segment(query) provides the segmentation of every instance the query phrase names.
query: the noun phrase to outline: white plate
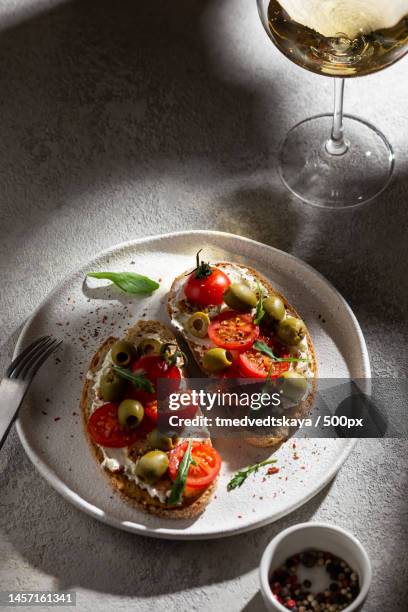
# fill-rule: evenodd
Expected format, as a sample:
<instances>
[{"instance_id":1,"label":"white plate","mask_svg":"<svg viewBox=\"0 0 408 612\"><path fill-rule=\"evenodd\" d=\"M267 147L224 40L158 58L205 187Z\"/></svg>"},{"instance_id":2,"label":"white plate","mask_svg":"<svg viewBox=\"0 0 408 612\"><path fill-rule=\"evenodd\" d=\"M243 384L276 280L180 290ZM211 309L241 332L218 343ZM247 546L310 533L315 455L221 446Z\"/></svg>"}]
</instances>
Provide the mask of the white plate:
<instances>
[{"instance_id":1,"label":"white plate","mask_svg":"<svg viewBox=\"0 0 408 612\"><path fill-rule=\"evenodd\" d=\"M111 334L120 336L128 326L143 315L168 323L165 309L166 293L173 277L191 266L198 248L204 248L203 256L212 261L227 260L245 263L259 270L280 287L307 322L318 356L320 377L352 376L358 378L370 377L369 360L363 336L355 316L339 293L314 269L292 256L268 246L230 234L205 231L190 231L146 238L116 246L100 254L91 262L67 278L47 297L24 327L16 347L15 354L40 335L52 333L64 340L63 348L36 377L17 423L17 430L26 452L43 477L69 501L92 516L111 525L128 531L162 538L193 539L222 537L250 530L271 522L299 507L321 490L336 473L353 447L353 440L297 440L298 459L294 460L292 443L285 444L277 453L279 473L264 480L261 472L249 478L241 488L228 493L225 486L236 469L252 463L265 454L240 442L222 446L223 466L215 498L200 517L194 520L163 520L138 511L112 491L107 479L92 456L84 434L78 406L84 374L95 350L105 337ZM160 289L150 298L134 298L106 289L90 291L83 284L85 272L98 269L134 270L163 281Z\"/></svg>"}]
</instances>

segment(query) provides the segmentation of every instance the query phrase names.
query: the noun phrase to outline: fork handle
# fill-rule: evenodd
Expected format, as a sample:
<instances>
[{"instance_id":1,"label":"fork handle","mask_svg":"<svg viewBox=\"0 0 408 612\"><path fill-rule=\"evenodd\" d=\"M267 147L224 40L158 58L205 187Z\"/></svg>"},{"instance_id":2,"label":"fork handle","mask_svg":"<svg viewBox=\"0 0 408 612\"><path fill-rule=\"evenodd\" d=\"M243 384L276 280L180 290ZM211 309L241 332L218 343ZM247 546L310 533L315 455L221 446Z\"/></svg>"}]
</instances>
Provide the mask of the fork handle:
<instances>
[{"instance_id":1,"label":"fork handle","mask_svg":"<svg viewBox=\"0 0 408 612\"><path fill-rule=\"evenodd\" d=\"M0 449L1 449L7 437L13 423L17 417L20 406L23 400L29 384L14 379L4 378L0 384Z\"/></svg>"}]
</instances>

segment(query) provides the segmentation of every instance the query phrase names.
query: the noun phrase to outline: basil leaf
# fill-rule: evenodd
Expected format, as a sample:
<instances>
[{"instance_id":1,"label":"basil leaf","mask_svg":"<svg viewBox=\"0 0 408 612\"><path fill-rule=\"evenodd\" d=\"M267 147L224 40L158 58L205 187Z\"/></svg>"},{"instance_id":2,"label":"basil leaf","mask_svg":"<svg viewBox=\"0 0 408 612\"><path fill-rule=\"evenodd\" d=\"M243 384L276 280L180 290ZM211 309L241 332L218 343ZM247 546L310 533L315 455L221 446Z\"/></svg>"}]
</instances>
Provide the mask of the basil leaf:
<instances>
[{"instance_id":1,"label":"basil leaf","mask_svg":"<svg viewBox=\"0 0 408 612\"><path fill-rule=\"evenodd\" d=\"M254 341L253 347L262 353L266 355L272 359L277 362L286 362L290 363L301 362L309 362L309 359L305 358L281 358L275 355L272 350L268 345L261 341Z\"/></svg>"},{"instance_id":2,"label":"basil leaf","mask_svg":"<svg viewBox=\"0 0 408 612\"><path fill-rule=\"evenodd\" d=\"M145 276L131 272L91 272L86 275L94 278L110 280L114 284L122 290L131 294L141 295L150 294L154 291L159 288L160 284Z\"/></svg>"},{"instance_id":3,"label":"basil leaf","mask_svg":"<svg viewBox=\"0 0 408 612\"><path fill-rule=\"evenodd\" d=\"M181 461L178 470L176 478L172 486L170 496L168 501L169 505L177 505L181 501L184 489L186 485L187 478L190 465L192 461L191 452L192 445L192 441L190 438L187 448Z\"/></svg>"},{"instance_id":4,"label":"basil leaf","mask_svg":"<svg viewBox=\"0 0 408 612\"><path fill-rule=\"evenodd\" d=\"M254 322L257 326L263 318L265 314L265 311L263 307L263 290L259 283L260 282L257 282L257 286L259 295L259 299L257 303L254 321Z\"/></svg>"},{"instance_id":5,"label":"basil leaf","mask_svg":"<svg viewBox=\"0 0 408 612\"><path fill-rule=\"evenodd\" d=\"M227 485L227 490L230 491L236 488L240 488L247 478L251 473L256 473L260 468L269 464L277 463L277 459L272 459L266 460L248 467L243 470L237 472L229 482Z\"/></svg>"},{"instance_id":6,"label":"basil leaf","mask_svg":"<svg viewBox=\"0 0 408 612\"><path fill-rule=\"evenodd\" d=\"M130 372L130 371L115 365L114 364L113 370L122 378L131 382L135 386L140 389L144 390L150 393L154 393L154 387L152 383L146 377L143 372L135 373Z\"/></svg>"}]
</instances>

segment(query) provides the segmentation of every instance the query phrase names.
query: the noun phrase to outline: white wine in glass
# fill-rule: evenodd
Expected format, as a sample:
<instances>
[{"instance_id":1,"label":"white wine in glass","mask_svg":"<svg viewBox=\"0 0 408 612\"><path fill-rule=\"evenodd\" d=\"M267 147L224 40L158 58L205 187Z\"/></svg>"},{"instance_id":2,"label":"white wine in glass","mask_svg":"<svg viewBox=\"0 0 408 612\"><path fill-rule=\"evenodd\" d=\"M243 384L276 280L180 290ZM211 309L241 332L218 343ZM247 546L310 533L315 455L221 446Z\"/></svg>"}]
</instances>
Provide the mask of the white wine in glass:
<instances>
[{"instance_id":1,"label":"white wine in glass","mask_svg":"<svg viewBox=\"0 0 408 612\"><path fill-rule=\"evenodd\" d=\"M290 130L280 150L279 159L280 174L287 187L302 200L324 207L341 208L358 205L371 200L384 190L390 180L394 165L393 149L383 134L369 123L357 117L343 114L344 78L366 75L383 69L397 61L408 52L408 0L257 0L260 16L265 29L272 41L283 54L299 66L318 74L335 77L335 106L333 114L323 114L303 121Z\"/></svg>"}]
</instances>

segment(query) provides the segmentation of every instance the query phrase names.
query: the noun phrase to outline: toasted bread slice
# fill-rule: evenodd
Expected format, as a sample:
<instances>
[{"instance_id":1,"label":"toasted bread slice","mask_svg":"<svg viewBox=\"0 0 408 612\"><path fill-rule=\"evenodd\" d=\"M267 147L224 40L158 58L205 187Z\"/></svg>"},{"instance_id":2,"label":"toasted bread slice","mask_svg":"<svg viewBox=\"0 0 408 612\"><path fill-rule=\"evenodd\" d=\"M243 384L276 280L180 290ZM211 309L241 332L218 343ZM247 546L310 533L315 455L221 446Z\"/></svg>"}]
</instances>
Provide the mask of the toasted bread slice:
<instances>
[{"instance_id":1,"label":"toasted bread slice","mask_svg":"<svg viewBox=\"0 0 408 612\"><path fill-rule=\"evenodd\" d=\"M112 485L126 500L140 509L164 518L185 519L191 519L202 513L209 502L215 489L216 481L197 497L185 497L181 506L170 506L160 501L157 497L153 497L133 480L129 479L125 474L112 472L104 468L104 471L109 478ZM117 338L111 336L104 341L97 351L92 359L87 377L84 384L80 404L86 435L97 461L101 464L104 458L101 448L93 442L88 433L87 425L92 405L95 398L92 376L101 368L106 356ZM153 334L158 335L165 342L176 342L173 334L163 325L156 321L140 321L127 331L125 339L136 344L142 339Z\"/></svg>"},{"instance_id":2,"label":"toasted bread slice","mask_svg":"<svg viewBox=\"0 0 408 612\"><path fill-rule=\"evenodd\" d=\"M309 367L314 376L310 380L310 391L307 397L298 404L295 412L291 414L291 418L304 418L309 412L314 402L317 388L317 361L313 344L310 334L306 331L306 339L310 361ZM268 294L278 295L282 300L288 313L297 318L301 318L296 310L288 301L285 296L274 288L271 282L253 268L239 264L226 262L220 262L212 265L228 273L228 268L232 265L237 269L241 269L243 274L250 275L254 280L259 282ZM186 271L174 279L169 292L167 307L169 316L172 322L176 319L177 313L181 310L191 313L195 311L187 301L179 299L179 288L186 279ZM245 439L252 445L260 447L271 447L275 450L293 434L282 430L277 436L252 436ZM203 374L207 376L215 376L210 372L203 367L203 357L208 347L204 342L197 341L190 335L180 330Z\"/></svg>"}]
</instances>

